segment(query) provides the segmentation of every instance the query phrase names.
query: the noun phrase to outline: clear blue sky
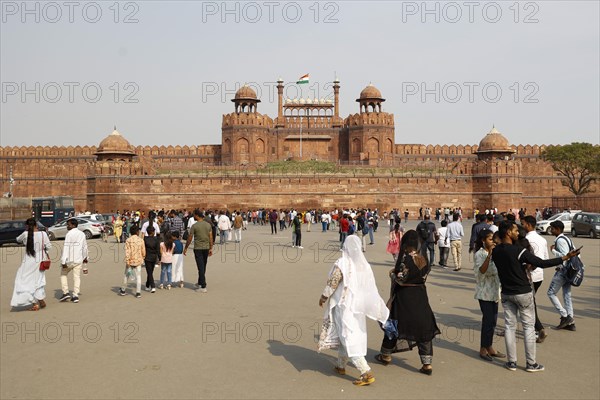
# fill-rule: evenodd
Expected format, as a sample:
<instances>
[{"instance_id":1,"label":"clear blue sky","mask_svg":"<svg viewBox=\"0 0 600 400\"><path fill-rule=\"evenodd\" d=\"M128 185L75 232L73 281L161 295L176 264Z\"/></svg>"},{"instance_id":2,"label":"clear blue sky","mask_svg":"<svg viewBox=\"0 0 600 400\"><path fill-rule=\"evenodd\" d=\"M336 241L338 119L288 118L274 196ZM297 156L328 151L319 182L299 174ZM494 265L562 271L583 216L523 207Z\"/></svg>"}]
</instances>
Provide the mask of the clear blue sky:
<instances>
[{"instance_id":1,"label":"clear blue sky","mask_svg":"<svg viewBox=\"0 0 600 400\"><path fill-rule=\"evenodd\" d=\"M29 2L25 11L21 1L1 1L0 77L2 82L0 145L95 145L116 127L133 144L220 144L222 115L234 111L231 99L236 88L248 82L257 88L262 101L257 111L276 117L277 107L273 83L282 76L289 96L329 97L335 72L341 82L341 116L359 112L355 99L369 82L379 88L386 99L383 110L395 114L396 143L475 144L495 125L513 144L562 144L577 141L600 143L599 108L599 1L479 2L470 8L462 2L428 2L425 10L422 2L240 2L162 1L108 2L79 2L71 9L57 1L58 8L42 2ZM311 84L297 93L296 79L310 72Z\"/></svg>"}]
</instances>

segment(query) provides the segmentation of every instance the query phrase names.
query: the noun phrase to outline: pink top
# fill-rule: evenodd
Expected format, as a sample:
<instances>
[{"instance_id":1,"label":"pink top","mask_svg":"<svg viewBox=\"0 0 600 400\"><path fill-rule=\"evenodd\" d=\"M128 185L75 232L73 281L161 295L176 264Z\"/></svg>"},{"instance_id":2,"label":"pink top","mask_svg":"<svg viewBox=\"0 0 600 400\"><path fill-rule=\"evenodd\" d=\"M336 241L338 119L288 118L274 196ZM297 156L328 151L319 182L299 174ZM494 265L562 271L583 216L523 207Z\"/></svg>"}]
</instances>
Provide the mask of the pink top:
<instances>
[{"instance_id":1,"label":"pink top","mask_svg":"<svg viewBox=\"0 0 600 400\"><path fill-rule=\"evenodd\" d=\"M161 263L170 264L172 263L173 250L175 249L174 243L172 247L168 252L164 243L165 242L160 242L161 259Z\"/></svg>"}]
</instances>

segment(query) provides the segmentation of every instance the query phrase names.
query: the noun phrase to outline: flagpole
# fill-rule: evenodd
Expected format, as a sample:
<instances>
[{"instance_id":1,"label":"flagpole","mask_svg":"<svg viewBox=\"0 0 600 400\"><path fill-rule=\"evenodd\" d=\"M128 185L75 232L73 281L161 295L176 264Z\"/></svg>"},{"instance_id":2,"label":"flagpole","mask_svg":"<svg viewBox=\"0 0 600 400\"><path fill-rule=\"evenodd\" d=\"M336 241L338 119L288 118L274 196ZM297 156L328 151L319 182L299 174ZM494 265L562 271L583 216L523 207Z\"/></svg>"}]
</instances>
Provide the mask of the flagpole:
<instances>
[{"instance_id":1,"label":"flagpole","mask_svg":"<svg viewBox=\"0 0 600 400\"><path fill-rule=\"evenodd\" d=\"M302 118L301 109L299 113L300 117L300 161L302 161ZM301 98L303 98L303 94L302 87L300 84L301 90Z\"/></svg>"},{"instance_id":2,"label":"flagpole","mask_svg":"<svg viewBox=\"0 0 600 400\"><path fill-rule=\"evenodd\" d=\"M300 162L302 159L302 116L300 113Z\"/></svg>"}]
</instances>

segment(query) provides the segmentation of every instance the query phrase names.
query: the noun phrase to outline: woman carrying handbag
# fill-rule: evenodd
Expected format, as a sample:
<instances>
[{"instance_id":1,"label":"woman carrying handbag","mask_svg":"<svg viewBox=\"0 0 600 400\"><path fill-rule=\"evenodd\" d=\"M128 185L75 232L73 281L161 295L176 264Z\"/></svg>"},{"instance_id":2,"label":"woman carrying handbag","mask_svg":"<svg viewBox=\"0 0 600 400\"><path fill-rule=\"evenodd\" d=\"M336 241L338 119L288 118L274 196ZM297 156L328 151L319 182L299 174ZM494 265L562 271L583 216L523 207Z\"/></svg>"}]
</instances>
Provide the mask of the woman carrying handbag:
<instances>
[{"instance_id":1,"label":"woman carrying handbag","mask_svg":"<svg viewBox=\"0 0 600 400\"><path fill-rule=\"evenodd\" d=\"M45 275L45 270L49 268L49 258L47 252L52 246L46 232L38 230L35 219L29 218L26 222L27 230L17 238L17 242L26 245L26 251L20 267L17 271L11 305L13 307L21 307L30 306L27 310L36 311L47 306L44 300L46 296L45 289L46 282Z\"/></svg>"}]
</instances>

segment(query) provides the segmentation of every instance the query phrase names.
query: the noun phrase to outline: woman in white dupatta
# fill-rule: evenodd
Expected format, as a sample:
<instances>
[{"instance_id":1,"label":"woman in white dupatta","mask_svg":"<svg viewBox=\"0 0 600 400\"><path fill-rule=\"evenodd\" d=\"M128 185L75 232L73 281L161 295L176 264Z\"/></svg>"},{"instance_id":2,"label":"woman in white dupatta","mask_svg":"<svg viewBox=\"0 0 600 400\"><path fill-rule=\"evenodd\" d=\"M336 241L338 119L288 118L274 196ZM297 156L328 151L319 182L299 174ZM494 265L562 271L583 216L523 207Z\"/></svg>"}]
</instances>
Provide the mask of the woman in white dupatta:
<instances>
[{"instance_id":1,"label":"woman in white dupatta","mask_svg":"<svg viewBox=\"0 0 600 400\"><path fill-rule=\"evenodd\" d=\"M361 240L355 235L351 235L345 240L342 251L342 255L335 263L330 272L326 287L319 301L319 305L327 304L325 314L324 323L319 343L319 352L331 348L338 348L338 358L335 371L344 376L346 363L350 360L361 373L360 379L352 382L356 385L369 385L375 381L365 357L367 350L367 340L366 317L378 321L383 325L388 318L389 312L384 301L379 294L370 264L366 260L362 251Z\"/></svg>"},{"instance_id":2,"label":"woman in white dupatta","mask_svg":"<svg viewBox=\"0 0 600 400\"><path fill-rule=\"evenodd\" d=\"M24 232L17 238L17 242L25 244L26 251L20 267L17 271L11 305L13 307L31 306L27 310L36 311L46 306L45 300L45 284L46 286L45 272L39 269L41 261L48 259L47 254L47 250L51 248L51 244L46 232L38 231L36 222L32 217L25 222L28 230Z\"/></svg>"}]
</instances>

